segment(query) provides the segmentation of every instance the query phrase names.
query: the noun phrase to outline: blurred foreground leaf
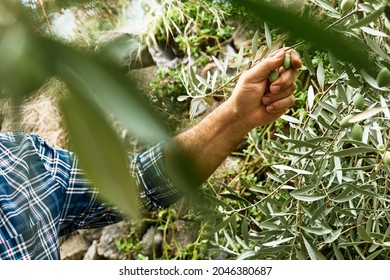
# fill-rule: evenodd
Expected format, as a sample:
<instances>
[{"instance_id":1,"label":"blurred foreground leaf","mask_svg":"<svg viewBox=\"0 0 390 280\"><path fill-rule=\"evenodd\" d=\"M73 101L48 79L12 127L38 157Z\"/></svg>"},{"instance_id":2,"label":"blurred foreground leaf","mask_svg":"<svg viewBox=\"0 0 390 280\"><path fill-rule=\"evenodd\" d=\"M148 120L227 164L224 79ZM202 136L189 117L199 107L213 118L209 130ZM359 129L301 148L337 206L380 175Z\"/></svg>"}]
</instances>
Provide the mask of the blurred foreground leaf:
<instances>
[{"instance_id":1,"label":"blurred foreground leaf","mask_svg":"<svg viewBox=\"0 0 390 280\"><path fill-rule=\"evenodd\" d=\"M13 93L14 97L20 98L36 90L52 75L50 62L48 58L48 53L42 51L39 40L36 40L36 37L23 21L27 17L19 6L15 3L6 1L0 3L0 83Z\"/></svg>"},{"instance_id":2,"label":"blurred foreground leaf","mask_svg":"<svg viewBox=\"0 0 390 280\"><path fill-rule=\"evenodd\" d=\"M133 218L139 217L138 209L136 201L138 194L136 185L130 174L126 152L122 144L110 124L101 111L91 102L86 100L85 97L73 95L62 102L62 111L67 124L69 128L70 138L76 152L79 158L82 167L88 176L104 197L120 207L128 215Z\"/></svg>"},{"instance_id":3,"label":"blurred foreground leaf","mask_svg":"<svg viewBox=\"0 0 390 280\"><path fill-rule=\"evenodd\" d=\"M345 36L342 32L337 32L331 29L327 29L327 25L320 22L315 18L307 14L303 16L296 14L285 8L276 5L275 3L258 0L232 0L263 20L283 28L298 38L301 38L312 44L319 49L328 50L332 52L337 57L343 61L352 63L358 69L365 69L369 72L376 68L374 62L369 60L365 52L368 49L366 45L359 41Z\"/></svg>"},{"instance_id":4,"label":"blurred foreground leaf","mask_svg":"<svg viewBox=\"0 0 390 280\"><path fill-rule=\"evenodd\" d=\"M73 49L53 41L42 39L48 41L44 44L52 51L56 51L57 69L58 73L63 80L77 93L96 100L103 110L115 116L132 134L147 141L159 141L168 139L168 135L164 129L153 115L145 100L142 96L134 82L124 76L126 75L115 64L100 61L98 58Z\"/></svg>"}]
</instances>

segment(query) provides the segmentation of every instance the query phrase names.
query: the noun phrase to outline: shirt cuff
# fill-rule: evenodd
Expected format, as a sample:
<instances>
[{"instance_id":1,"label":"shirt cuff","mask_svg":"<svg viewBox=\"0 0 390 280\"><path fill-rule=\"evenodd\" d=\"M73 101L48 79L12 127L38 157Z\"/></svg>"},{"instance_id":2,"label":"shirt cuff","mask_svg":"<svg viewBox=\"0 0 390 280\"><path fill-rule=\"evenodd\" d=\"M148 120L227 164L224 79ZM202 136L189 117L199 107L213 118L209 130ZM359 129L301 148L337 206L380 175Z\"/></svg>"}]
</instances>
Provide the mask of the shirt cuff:
<instances>
[{"instance_id":1,"label":"shirt cuff","mask_svg":"<svg viewBox=\"0 0 390 280\"><path fill-rule=\"evenodd\" d=\"M168 207L182 197L183 195L171 181L168 176L165 168L164 147L164 141L141 153L132 155L130 163L131 171L133 178L135 178L137 186L139 187L139 204L140 208L146 211L154 211L158 209L162 209Z\"/></svg>"}]
</instances>

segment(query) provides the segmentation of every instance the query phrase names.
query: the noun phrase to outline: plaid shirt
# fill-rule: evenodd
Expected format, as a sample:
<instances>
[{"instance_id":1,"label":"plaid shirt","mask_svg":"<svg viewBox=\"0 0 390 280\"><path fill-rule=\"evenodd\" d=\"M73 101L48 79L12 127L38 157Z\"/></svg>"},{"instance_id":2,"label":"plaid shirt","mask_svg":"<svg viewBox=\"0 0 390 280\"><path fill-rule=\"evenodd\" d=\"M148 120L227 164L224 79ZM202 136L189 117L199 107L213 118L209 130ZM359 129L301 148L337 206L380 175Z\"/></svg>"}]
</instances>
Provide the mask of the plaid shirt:
<instances>
[{"instance_id":1,"label":"plaid shirt","mask_svg":"<svg viewBox=\"0 0 390 280\"><path fill-rule=\"evenodd\" d=\"M84 177L82 172L78 167L78 160L71 152L51 147L36 135L19 133L0 133L0 259L60 259L59 242L60 236L82 228L100 227L121 220L121 215L108 204L100 202L98 198L98 192ZM140 203L145 210L150 211L167 207L180 198L180 194L166 176L163 161L163 142L140 154L136 154L130 157L130 171L140 189Z\"/></svg>"}]
</instances>

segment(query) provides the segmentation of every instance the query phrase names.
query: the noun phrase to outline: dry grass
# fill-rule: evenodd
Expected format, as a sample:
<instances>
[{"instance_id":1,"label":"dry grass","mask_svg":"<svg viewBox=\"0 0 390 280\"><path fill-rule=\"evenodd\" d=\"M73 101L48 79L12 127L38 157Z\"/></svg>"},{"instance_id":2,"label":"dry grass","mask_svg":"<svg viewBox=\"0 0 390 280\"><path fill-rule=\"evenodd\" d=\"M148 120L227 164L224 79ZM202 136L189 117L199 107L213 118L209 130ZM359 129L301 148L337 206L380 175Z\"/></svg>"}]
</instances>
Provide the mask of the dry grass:
<instances>
[{"instance_id":1,"label":"dry grass","mask_svg":"<svg viewBox=\"0 0 390 280\"><path fill-rule=\"evenodd\" d=\"M39 135L51 145L55 147L64 148L68 148L68 143L67 134L63 125L60 112L58 108L58 102L61 97L66 92L66 88L64 84L58 80L53 78L46 83L42 88L33 95L29 97L18 106L12 105L11 100L7 99L2 100L1 112L3 119L1 127L1 132L12 131L21 131L27 133L35 133Z\"/></svg>"}]
</instances>

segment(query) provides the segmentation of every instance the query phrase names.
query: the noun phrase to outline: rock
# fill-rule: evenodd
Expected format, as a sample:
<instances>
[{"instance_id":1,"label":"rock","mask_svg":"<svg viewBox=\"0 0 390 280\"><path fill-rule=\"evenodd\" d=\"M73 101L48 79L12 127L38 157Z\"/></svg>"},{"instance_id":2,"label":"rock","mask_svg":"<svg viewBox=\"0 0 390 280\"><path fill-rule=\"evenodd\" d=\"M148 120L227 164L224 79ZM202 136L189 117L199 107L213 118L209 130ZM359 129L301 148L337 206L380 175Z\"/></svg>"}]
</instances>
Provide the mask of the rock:
<instances>
[{"instance_id":1,"label":"rock","mask_svg":"<svg viewBox=\"0 0 390 280\"><path fill-rule=\"evenodd\" d=\"M93 241L97 241L100 239L102 232L104 229L104 227L99 228L85 229L79 230L83 235L85 240L90 243L93 243Z\"/></svg>"},{"instance_id":2,"label":"rock","mask_svg":"<svg viewBox=\"0 0 390 280\"><path fill-rule=\"evenodd\" d=\"M88 249L83 258L83 260L98 260L102 258L98 255L98 253L97 248L98 244L96 240L94 240L92 244Z\"/></svg>"},{"instance_id":3,"label":"rock","mask_svg":"<svg viewBox=\"0 0 390 280\"><path fill-rule=\"evenodd\" d=\"M129 75L130 77L136 81L137 81L139 87L147 92L152 90L151 86L152 80L153 82L156 78L156 73L158 69L158 67L154 65L155 66L151 66L137 69L130 70Z\"/></svg>"},{"instance_id":4,"label":"rock","mask_svg":"<svg viewBox=\"0 0 390 280\"><path fill-rule=\"evenodd\" d=\"M252 39L248 34L248 33L245 31L249 29L244 25L240 25L240 27L239 25L233 34L232 33L233 42L234 46L237 51L239 51L241 47L246 48L247 48L251 45Z\"/></svg>"},{"instance_id":5,"label":"rock","mask_svg":"<svg viewBox=\"0 0 390 280\"><path fill-rule=\"evenodd\" d=\"M190 118L193 118L201 115L211 108L210 107L210 106L206 101L197 99L193 99L191 100L190 113Z\"/></svg>"},{"instance_id":6,"label":"rock","mask_svg":"<svg viewBox=\"0 0 390 280\"><path fill-rule=\"evenodd\" d=\"M207 72L211 72L210 73L212 76L217 69L218 69L216 64L215 62L211 62L211 63L206 64L202 69L200 72L200 76L206 78L207 76Z\"/></svg>"},{"instance_id":7,"label":"rock","mask_svg":"<svg viewBox=\"0 0 390 280\"><path fill-rule=\"evenodd\" d=\"M226 173L231 172L236 172L238 169L241 161L243 161L240 158L232 156L228 156L217 169L214 173L213 175L216 177L221 177L226 176Z\"/></svg>"},{"instance_id":8,"label":"rock","mask_svg":"<svg viewBox=\"0 0 390 280\"><path fill-rule=\"evenodd\" d=\"M304 8L305 4L305 1L299 0L276 0L274 1L276 5L282 7L292 13L299 14L303 13Z\"/></svg>"},{"instance_id":9,"label":"rock","mask_svg":"<svg viewBox=\"0 0 390 280\"><path fill-rule=\"evenodd\" d=\"M234 44L226 44L224 47L224 55L230 58L235 57L237 56L237 52L235 48Z\"/></svg>"},{"instance_id":10,"label":"rock","mask_svg":"<svg viewBox=\"0 0 390 280\"><path fill-rule=\"evenodd\" d=\"M81 232L76 232L75 234L71 234L62 244L60 248L61 259L64 260L82 260L90 245L84 238L83 234L79 233Z\"/></svg>"},{"instance_id":11,"label":"rock","mask_svg":"<svg viewBox=\"0 0 390 280\"><path fill-rule=\"evenodd\" d=\"M122 258L121 253L117 247L115 241L129 234L129 225L125 222L121 222L105 227L103 230L97 246L97 253L106 259L113 260L117 260Z\"/></svg>"},{"instance_id":12,"label":"rock","mask_svg":"<svg viewBox=\"0 0 390 280\"><path fill-rule=\"evenodd\" d=\"M142 45L140 37L137 35L135 35L118 31L111 31L98 40L97 44L98 44L97 50L99 54L103 57L115 62L119 65L131 69L141 68L144 67L148 67L155 64L155 63L146 45Z\"/></svg>"},{"instance_id":13,"label":"rock","mask_svg":"<svg viewBox=\"0 0 390 280\"><path fill-rule=\"evenodd\" d=\"M168 45L168 47L162 44L163 43L158 44L151 42L149 42L148 47L148 49L152 57L159 69L174 69L178 67L183 64L183 59L180 58L175 56L175 55L172 51Z\"/></svg>"},{"instance_id":14,"label":"rock","mask_svg":"<svg viewBox=\"0 0 390 280\"><path fill-rule=\"evenodd\" d=\"M163 235L161 230L157 230L156 228L152 226L147 231L143 236L141 241L142 249L141 253L146 256L150 259L152 259L160 257L162 253L162 249L161 247L163 239Z\"/></svg>"},{"instance_id":15,"label":"rock","mask_svg":"<svg viewBox=\"0 0 390 280\"><path fill-rule=\"evenodd\" d=\"M169 232L168 235L167 241L169 242L173 249L174 249L178 246L182 248L186 248L188 244L195 242L198 236L199 230L198 226L193 226L196 225L195 223L182 220L177 220L173 222L172 227L172 231Z\"/></svg>"}]
</instances>

